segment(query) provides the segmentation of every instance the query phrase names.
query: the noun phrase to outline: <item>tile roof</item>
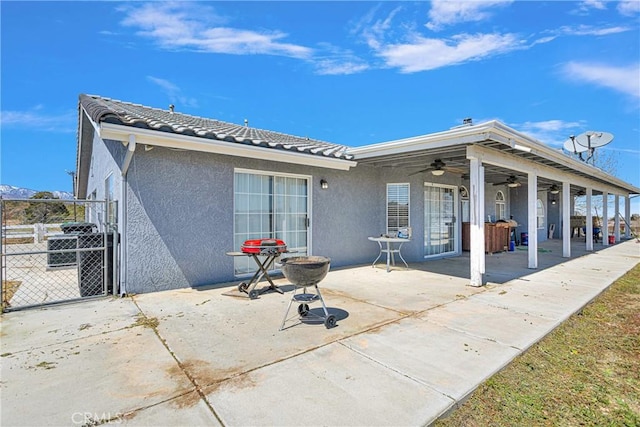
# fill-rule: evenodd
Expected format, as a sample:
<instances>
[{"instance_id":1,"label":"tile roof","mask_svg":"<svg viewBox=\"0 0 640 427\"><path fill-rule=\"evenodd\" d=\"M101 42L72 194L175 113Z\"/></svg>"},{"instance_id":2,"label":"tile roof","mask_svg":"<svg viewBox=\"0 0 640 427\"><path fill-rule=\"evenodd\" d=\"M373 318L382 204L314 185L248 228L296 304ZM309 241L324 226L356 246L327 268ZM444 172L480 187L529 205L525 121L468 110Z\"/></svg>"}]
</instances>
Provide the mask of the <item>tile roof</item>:
<instances>
[{"instance_id":1,"label":"tile roof","mask_svg":"<svg viewBox=\"0 0 640 427\"><path fill-rule=\"evenodd\" d=\"M353 156L346 152L348 147L308 138L296 136L229 123L213 119L209 119L145 106L92 95L81 94L79 98L80 104L95 123L108 123L208 139L218 140L311 154L340 159L352 160Z\"/></svg>"}]
</instances>

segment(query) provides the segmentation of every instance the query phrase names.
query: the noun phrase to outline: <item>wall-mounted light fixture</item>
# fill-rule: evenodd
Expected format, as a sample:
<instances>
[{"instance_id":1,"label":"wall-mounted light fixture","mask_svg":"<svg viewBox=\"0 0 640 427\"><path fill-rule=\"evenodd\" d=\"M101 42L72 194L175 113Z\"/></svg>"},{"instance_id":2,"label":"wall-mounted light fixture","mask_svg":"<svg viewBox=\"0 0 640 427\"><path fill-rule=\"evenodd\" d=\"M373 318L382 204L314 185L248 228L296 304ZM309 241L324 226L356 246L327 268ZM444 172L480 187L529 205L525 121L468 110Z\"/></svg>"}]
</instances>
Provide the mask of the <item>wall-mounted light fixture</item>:
<instances>
[{"instance_id":1,"label":"wall-mounted light fixture","mask_svg":"<svg viewBox=\"0 0 640 427\"><path fill-rule=\"evenodd\" d=\"M552 199L551 202L552 205L556 205L556 203L557 203L555 199Z\"/></svg>"},{"instance_id":2,"label":"wall-mounted light fixture","mask_svg":"<svg viewBox=\"0 0 640 427\"><path fill-rule=\"evenodd\" d=\"M329 188L329 184L328 183L325 179L321 179L320 181L320 185L322 189L327 189Z\"/></svg>"}]
</instances>

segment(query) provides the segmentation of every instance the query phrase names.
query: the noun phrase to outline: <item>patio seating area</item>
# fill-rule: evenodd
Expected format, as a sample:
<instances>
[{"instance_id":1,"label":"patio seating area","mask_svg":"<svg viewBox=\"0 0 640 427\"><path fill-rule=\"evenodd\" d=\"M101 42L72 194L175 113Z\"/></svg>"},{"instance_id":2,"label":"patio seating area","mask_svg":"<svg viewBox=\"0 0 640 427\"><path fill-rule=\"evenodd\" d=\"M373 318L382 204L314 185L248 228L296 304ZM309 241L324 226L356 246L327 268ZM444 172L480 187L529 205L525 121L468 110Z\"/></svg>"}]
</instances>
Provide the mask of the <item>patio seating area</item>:
<instances>
[{"instance_id":1,"label":"patio seating area","mask_svg":"<svg viewBox=\"0 0 640 427\"><path fill-rule=\"evenodd\" d=\"M319 324L299 324L280 331L282 318L295 287L279 274L271 277L283 294L271 290L254 299L222 295L238 282L90 301L7 313L2 316L2 425L94 425L98 423L140 425L428 425L465 399L475 388L581 308L640 261L640 245L634 239L586 253L583 238L572 241L572 259L562 258L562 240L550 240L539 244L539 269L528 269L526 247L486 256L486 287L469 287L469 253L453 258L397 265L387 272L384 264L331 269L321 283L323 299L338 323L331 329ZM321 315L322 307L311 307Z\"/></svg>"}]
</instances>

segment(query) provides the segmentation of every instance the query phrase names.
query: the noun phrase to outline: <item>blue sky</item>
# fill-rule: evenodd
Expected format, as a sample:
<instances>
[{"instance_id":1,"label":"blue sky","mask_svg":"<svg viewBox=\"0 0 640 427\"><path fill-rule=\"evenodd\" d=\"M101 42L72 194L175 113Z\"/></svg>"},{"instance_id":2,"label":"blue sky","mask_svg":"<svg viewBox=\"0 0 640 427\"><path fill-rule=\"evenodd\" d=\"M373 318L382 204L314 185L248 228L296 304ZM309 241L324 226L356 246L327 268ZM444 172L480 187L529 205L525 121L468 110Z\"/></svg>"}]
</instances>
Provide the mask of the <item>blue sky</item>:
<instances>
[{"instance_id":1,"label":"blue sky","mask_svg":"<svg viewBox=\"0 0 640 427\"><path fill-rule=\"evenodd\" d=\"M614 162L617 177L640 187L640 1L612 2L588 1L342 2L59 2L1 1L1 183L39 190L72 190L68 172L75 169L78 94L86 93L162 108L175 103L176 111L241 124L247 119L250 126L319 139L352 147L445 130L471 116L476 123L494 118L553 147L560 148L568 136L591 130L611 132L615 139L598 153Z\"/></svg>"}]
</instances>

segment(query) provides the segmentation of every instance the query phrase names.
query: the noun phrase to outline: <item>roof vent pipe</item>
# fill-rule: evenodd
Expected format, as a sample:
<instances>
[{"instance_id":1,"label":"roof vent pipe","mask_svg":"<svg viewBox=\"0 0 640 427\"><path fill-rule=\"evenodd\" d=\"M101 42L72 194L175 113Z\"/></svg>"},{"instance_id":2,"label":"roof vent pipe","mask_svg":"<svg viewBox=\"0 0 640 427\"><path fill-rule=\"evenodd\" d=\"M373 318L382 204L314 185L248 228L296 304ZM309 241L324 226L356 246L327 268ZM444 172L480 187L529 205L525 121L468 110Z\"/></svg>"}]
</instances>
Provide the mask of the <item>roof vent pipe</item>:
<instances>
[{"instance_id":1,"label":"roof vent pipe","mask_svg":"<svg viewBox=\"0 0 640 427\"><path fill-rule=\"evenodd\" d=\"M244 119L244 123L245 127L248 127L248 119Z\"/></svg>"},{"instance_id":2,"label":"roof vent pipe","mask_svg":"<svg viewBox=\"0 0 640 427\"><path fill-rule=\"evenodd\" d=\"M176 107L172 104L169 105L169 110L172 115L174 112L174 108Z\"/></svg>"}]
</instances>

